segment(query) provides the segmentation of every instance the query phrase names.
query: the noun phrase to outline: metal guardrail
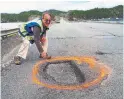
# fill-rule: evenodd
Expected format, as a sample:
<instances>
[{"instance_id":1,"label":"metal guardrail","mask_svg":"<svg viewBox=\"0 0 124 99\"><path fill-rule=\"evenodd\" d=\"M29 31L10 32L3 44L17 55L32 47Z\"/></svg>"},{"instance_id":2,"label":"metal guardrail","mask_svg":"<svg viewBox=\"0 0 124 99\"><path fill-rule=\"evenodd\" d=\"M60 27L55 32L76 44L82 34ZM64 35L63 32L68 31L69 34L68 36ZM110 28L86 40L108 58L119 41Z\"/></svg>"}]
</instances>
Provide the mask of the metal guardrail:
<instances>
[{"instance_id":1,"label":"metal guardrail","mask_svg":"<svg viewBox=\"0 0 124 99\"><path fill-rule=\"evenodd\" d=\"M7 38L8 37L12 36L18 33L18 29L20 28L13 28L15 29L3 30L1 32L1 38L2 40Z\"/></svg>"}]
</instances>

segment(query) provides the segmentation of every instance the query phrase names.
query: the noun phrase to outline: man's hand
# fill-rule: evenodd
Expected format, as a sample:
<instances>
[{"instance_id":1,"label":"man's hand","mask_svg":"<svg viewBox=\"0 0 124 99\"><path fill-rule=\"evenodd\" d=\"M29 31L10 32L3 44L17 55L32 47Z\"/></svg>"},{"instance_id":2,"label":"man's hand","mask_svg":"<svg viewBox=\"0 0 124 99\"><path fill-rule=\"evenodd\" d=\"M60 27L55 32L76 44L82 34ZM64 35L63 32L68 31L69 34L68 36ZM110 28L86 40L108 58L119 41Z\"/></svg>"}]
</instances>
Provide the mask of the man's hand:
<instances>
[{"instance_id":1,"label":"man's hand","mask_svg":"<svg viewBox=\"0 0 124 99\"><path fill-rule=\"evenodd\" d=\"M41 55L41 57L45 58L46 56L46 52L43 52L39 55Z\"/></svg>"},{"instance_id":2,"label":"man's hand","mask_svg":"<svg viewBox=\"0 0 124 99\"><path fill-rule=\"evenodd\" d=\"M45 52L43 52L40 54L40 58L47 59L51 59L51 56L47 56L49 55Z\"/></svg>"}]
</instances>

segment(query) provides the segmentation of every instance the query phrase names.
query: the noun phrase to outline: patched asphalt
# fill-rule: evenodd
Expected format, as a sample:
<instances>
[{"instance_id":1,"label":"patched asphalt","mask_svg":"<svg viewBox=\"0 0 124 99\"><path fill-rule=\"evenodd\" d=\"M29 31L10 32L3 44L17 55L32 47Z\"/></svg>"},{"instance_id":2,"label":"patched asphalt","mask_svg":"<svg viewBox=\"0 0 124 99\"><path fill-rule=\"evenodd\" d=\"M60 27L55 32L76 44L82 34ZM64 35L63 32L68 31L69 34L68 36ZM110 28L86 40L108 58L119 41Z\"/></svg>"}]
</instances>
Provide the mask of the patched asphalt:
<instances>
[{"instance_id":1,"label":"patched asphalt","mask_svg":"<svg viewBox=\"0 0 124 99\"><path fill-rule=\"evenodd\" d=\"M61 23L52 25L49 31L48 32L49 44L48 53L54 57L55 56L91 56L95 57L101 62L105 64L112 69L112 73L108 76L108 78L104 80L98 85L91 88L76 90L62 90L50 89L36 84L32 82L32 69L35 63L39 61L40 61L38 52L35 45L32 45L30 49L26 60L24 60L22 64L17 66L13 64L4 68L2 68L1 79L1 93L2 99L93 99L122 99L123 97L123 25L119 24L108 24L102 23L78 22L80 23L74 22L67 22L61 19ZM45 73L47 74L47 76L45 75L46 79L50 82L54 82L60 84L78 84L82 78L83 78L83 73L85 77L85 81L89 81L97 76L98 74L92 71L87 68L87 64L79 65L78 64L76 69L68 63L62 63L60 64L49 64L46 69ZM80 71L82 72L82 76L77 76L80 75ZM76 74L75 70L79 72ZM41 74L42 75L43 74L40 70Z\"/></svg>"}]
</instances>

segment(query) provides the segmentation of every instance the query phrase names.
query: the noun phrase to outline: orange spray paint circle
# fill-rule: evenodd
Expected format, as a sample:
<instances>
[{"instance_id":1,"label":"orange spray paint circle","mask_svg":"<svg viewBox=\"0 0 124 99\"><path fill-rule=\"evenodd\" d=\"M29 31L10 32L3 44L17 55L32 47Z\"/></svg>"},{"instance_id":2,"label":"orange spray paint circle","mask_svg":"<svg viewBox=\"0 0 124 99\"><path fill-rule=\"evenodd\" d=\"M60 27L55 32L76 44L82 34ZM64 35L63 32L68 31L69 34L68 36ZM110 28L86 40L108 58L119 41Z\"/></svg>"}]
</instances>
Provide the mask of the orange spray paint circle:
<instances>
[{"instance_id":1,"label":"orange spray paint circle","mask_svg":"<svg viewBox=\"0 0 124 99\"><path fill-rule=\"evenodd\" d=\"M36 63L33 68L32 73L32 79L34 83L45 87L53 89L66 90L71 90L80 89L87 88L96 84L100 83L103 79L105 77L109 74L110 74L111 70L111 69L102 63L99 63L99 62L94 59L96 58L90 57L79 56L75 56L73 57L55 57L51 59L47 60L42 60ZM79 64L84 63L82 62L87 63L88 63L88 64L90 68L90 69L94 70L98 70L99 72L99 73L98 77L93 80L92 81L77 85L64 85L50 84L40 81L37 77L38 72L39 68L39 65L41 65L47 62L54 62L56 61L75 61Z\"/></svg>"}]
</instances>

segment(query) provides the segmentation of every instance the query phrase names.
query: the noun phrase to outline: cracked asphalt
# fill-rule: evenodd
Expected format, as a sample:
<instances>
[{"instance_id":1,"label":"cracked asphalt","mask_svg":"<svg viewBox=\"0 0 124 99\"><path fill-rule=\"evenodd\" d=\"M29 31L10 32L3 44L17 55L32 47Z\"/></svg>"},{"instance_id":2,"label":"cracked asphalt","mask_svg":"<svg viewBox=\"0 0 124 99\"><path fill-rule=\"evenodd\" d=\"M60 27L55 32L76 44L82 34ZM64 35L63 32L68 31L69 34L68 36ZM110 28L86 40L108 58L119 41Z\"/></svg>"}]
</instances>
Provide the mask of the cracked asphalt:
<instances>
[{"instance_id":1,"label":"cracked asphalt","mask_svg":"<svg viewBox=\"0 0 124 99\"><path fill-rule=\"evenodd\" d=\"M39 55L35 45L32 45L30 49L26 60L24 60L22 64L17 66L11 63L8 67L2 68L1 77L1 98L4 99L123 99L123 25L121 24L108 24L102 23L80 22L67 22L62 19L60 24L53 24L48 32L49 44L49 46L48 53L54 57L55 56L91 56L95 57L101 62L105 64L111 68L113 72L109 75L107 79L102 81L99 85L91 88L79 90L58 90L45 88L45 87L34 84L31 77L32 69L35 63L40 60L38 57ZM58 82L62 83L63 84L68 84L80 82L77 79L76 73L73 73L77 71L78 70L72 70L70 64L66 63L63 63L59 64L52 64L48 65L46 72L50 75L49 78L52 78ZM91 71L88 70L86 64L82 64L84 65L78 67L78 69L84 73L85 79L85 80L89 80L96 76L96 74Z\"/></svg>"}]
</instances>

